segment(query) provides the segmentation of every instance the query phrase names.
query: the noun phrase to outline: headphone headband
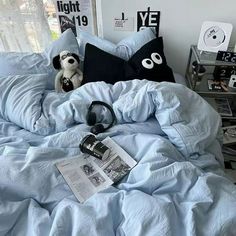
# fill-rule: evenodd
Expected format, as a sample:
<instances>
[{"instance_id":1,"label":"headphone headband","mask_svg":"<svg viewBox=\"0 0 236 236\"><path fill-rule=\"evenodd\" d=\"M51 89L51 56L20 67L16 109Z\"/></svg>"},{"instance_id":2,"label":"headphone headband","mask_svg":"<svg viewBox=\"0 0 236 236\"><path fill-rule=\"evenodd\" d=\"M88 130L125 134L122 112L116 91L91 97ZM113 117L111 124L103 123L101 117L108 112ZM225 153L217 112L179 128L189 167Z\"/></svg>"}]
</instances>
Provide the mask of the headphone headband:
<instances>
[{"instance_id":1,"label":"headphone headband","mask_svg":"<svg viewBox=\"0 0 236 236\"><path fill-rule=\"evenodd\" d=\"M100 105L104 106L108 109L111 110L109 109L113 110L110 105L109 105L106 103L102 101L95 100L94 102L93 100L89 107L89 108L93 109L91 108L95 105Z\"/></svg>"},{"instance_id":2,"label":"headphone headband","mask_svg":"<svg viewBox=\"0 0 236 236\"><path fill-rule=\"evenodd\" d=\"M103 132L107 130L112 127L115 123L116 122L116 118L113 108L108 104L102 101L92 101L92 103L90 105L88 109L87 122L89 124L88 120L89 120L92 113L92 110L94 106L99 105L106 107L110 112L112 116L112 121L105 129L104 125L103 128L102 132ZM94 132L94 128L96 130L96 125L90 130L93 130ZM95 134L100 133L100 131L96 131L95 130Z\"/></svg>"}]
</instances>

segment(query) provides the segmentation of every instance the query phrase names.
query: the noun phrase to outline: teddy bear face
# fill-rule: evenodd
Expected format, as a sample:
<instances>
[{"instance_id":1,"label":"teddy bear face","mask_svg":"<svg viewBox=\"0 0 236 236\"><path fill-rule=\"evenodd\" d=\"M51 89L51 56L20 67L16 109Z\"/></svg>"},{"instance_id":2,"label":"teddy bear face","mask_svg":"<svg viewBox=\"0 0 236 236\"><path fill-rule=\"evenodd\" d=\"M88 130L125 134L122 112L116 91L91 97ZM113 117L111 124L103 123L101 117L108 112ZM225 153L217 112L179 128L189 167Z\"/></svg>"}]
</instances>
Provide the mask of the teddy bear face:
<instances>
[{"instance_id":1,"label":"teddy bear face","mask_svg":"<svg viewBox=\"0 0 236 236\"><path fill-rule=\"evenodd\" d=\"M79 67L79 62L77 58L75 58L75 57L71 52L67 51L64 51L60 53L60 60L61 68L68 70L74 70Z\"/></svg>"}]
</instances>

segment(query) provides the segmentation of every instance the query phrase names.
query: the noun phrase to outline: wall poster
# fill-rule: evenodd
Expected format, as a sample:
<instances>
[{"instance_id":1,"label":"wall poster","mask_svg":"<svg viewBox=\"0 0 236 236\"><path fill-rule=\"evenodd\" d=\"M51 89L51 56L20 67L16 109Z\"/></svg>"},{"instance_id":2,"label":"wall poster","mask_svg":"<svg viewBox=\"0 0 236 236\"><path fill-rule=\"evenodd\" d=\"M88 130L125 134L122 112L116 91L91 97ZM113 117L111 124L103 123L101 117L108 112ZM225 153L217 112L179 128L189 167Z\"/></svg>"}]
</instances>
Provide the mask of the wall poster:
<instances>
[{"instance_id":1,"label":"wall poster","mask_svg":"<svg viewBox=\"0 0 236 236\"><path fill-rule=\"evenodd\" d=\"M139 31L147 27L156 27L157 37L159 33L160 15L160 11L151 11L149 6L146 11L137 11L137 31Z\"/></svg>"},{"instance_id":2,"label":"wall poster","mask_svg":"<svg viewBox=\"0 0 236 236\"><path fill-rule=\"evenodd\" d=\"M79 28L86 31L91 32L89 33L95 34L95 20L93 14L93 9L92 0L62 0L64 1L58 0L54 0L54 2L59 23L61 32L63 32L70 27L76 36L78 35L78 30Z\"/></svg>"},{"instance_id":3,"label":"wall poster","mask_svg":"<svg viewBox=\"0 0 236 236\"><path fill-rule=\"evenodd\" d=\"M124 12L122 12L121 15L121 17L115 17L113 23L113 29L116 31L133 31L134 29L134 18L132 17L126 17Z\"/></svg>"}]
</instances>

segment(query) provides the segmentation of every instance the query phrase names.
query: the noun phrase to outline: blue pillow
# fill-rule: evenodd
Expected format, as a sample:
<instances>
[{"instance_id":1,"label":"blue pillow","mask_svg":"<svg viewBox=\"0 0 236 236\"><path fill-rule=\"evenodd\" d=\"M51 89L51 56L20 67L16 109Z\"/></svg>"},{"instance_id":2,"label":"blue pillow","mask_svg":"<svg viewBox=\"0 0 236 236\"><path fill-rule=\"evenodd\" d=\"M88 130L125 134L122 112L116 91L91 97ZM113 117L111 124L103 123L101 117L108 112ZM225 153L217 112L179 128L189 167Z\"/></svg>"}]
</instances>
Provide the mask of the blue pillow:
<instances>
[{"instance_id":1,"label":"blue pillow","mask_svg":"<svg viewBox=\"0 0 236 236\"><path fill-rule=\"evenodd\" d=\"M87 43L91 44L104 51L113 55L121 58L127 61L128 60L130 59L132 55L144 45L150 41L156 38L156 34L154 29L150 28L146 28L146 29L134 33L128 37L122 40L117 44L115 44L105 39L96 36L84 31L80 30L77 38L79 45L79 52L80 60L84 61L85 53L85 47Z\"/></svg>"},{"instance_id":2,"label":"blue pillow","mask_svg":"<svg viewBox=\"0 0 236 236\"><path fill-rule=\"evenodd\" d=\"M53 42L41 53L32 53L10 52L0 52L0 76L18 75L33 74L48 74L48 78L46 87L49 89L54 89L54 79L57 72L54 68L52 64L52 60L54 56L58 55L61 51L66 50L79 54L79 50L77 40L74 34L70 28L61 35L59 39Z\"/></svg>"},{"instance_id":3,"label":"blue pillow","mask_svg":"<svg viewBox=\"0 0 236 236\"><path fill-rule=\"evenodd\" d=\"M65 50L72 52L78 55L79 55L79 46L76 37L71 29L68 29L62 33L59 39L55 41L46 48L42 54L47 58L47 66L52 65L52 59L62 51Z\"/></svg>"},{"instance_id":4,"label":"blue pillow","mask_svg":"<svg viewBox=\"0 0 236 236\"><path fill-rule=\"evenodd\" d=\"M48 71L53 72L52 68L49 68L45 65L47 64L46 59L41 53L32 53L12 52L0 52L0 76L19 75L30 74L47 73Z\"/></svg>"},{"instance_id":5,"label":"blue pillow","mask_svg":"<svg viewBox=\"0 0 236 236\"><path fill-rule=\"evenodd\" d=\"M46 86L48 75L46 74L34 74L32 75L16 75L8 76L4 77L0 76L0 117L1 117L16 124L21 127L33 132L35 123L39 118L41 114L41 103L42 99Z\"/></svg>"}]
</instances>

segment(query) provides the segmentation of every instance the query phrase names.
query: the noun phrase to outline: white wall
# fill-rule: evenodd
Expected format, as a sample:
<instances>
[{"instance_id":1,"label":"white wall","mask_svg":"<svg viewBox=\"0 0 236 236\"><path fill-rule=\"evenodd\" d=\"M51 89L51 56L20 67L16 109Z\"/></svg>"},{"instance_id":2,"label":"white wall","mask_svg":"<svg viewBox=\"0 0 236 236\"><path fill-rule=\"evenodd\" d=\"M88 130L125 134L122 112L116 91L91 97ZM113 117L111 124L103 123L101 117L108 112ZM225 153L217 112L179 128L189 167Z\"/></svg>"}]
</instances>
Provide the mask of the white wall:
<instances>
[{"instance_id":1,"label":"white wall","mask_svg":"<svg viewBox=\"0 0 236 236\"><path fill-rule=\"evenodd\" d=\"M175 71L184 75L188 58L189 48L191 44L197 44L202 22L208 20L215 21L228 22L233 24L233 32L231 38L230 45L234 46L236 42L236 0L161 0L96 0L101 1L102 5L103 33L104 38L108 39L114 42L117 42L121 39L131 34L133 32L122 32L113 30L112 19L124 12L126 16L132 16L136 19L137 11L146 10L148 6L153 10L161 10L160 25L160 35L164 37L165 53L168 63L173 69ZM135 20L135 26L137 24Z\"/></svg>"}]
</instances>

